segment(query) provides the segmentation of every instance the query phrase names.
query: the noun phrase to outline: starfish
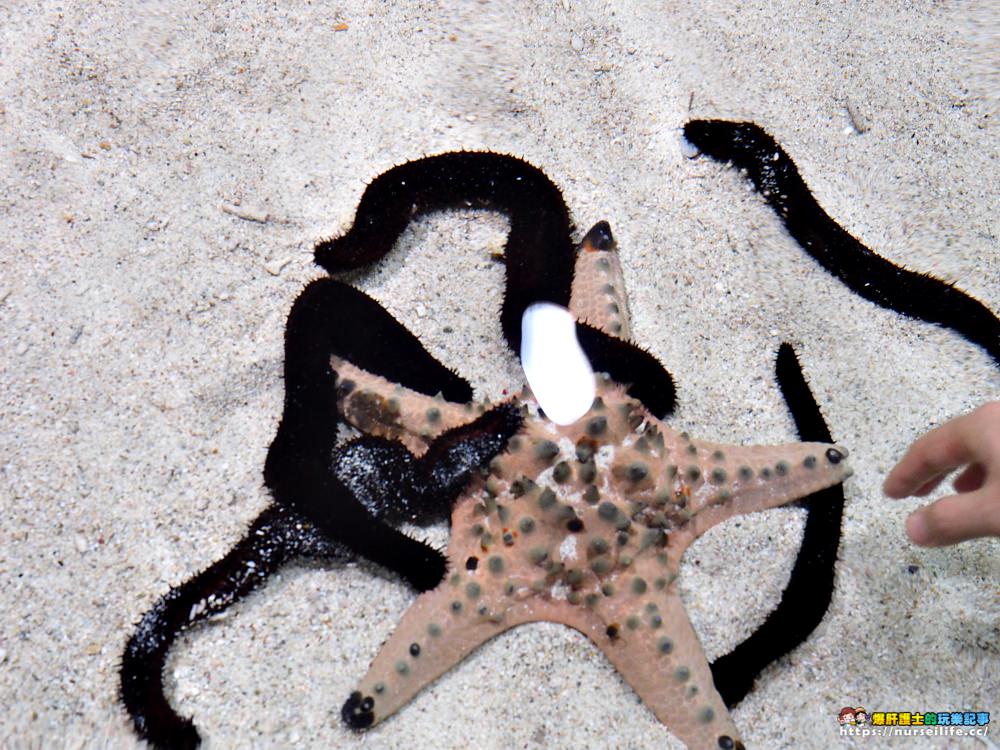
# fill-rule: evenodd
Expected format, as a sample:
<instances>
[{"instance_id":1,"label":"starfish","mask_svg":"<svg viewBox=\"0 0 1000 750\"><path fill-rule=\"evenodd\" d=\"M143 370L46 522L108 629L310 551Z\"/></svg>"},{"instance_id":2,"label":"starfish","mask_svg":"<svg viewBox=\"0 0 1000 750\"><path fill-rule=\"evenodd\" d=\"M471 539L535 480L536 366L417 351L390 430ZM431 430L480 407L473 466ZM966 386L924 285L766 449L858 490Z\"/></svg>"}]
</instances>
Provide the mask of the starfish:
<instances>
[{"instance_id":1,"label":"starfish","mask_svg":"<svg viewBox=\"0 0 1000 750\"><path fill-rule=\"evenodd\" d=\"M777 507L839 483L851 475L844 447L822 443L797 443L780 446L735 446L699 440L666 425L606 374L598 374L594 403L582 419L562 427L547 419L527 386L509 401L523 412L522 427L490 463L488 476L476 475L453 506L445 580L416 599L341 710L346 724L360 730L374 726L406 704L419 691L493 636L523 623L551 620L574 628L592 639L655 715L691 748L741 748L736 727L713 683L710 667L678 595L677 582L683 551L703 533L735 515ZM457 404L409 390L334 356L330 366L338 375L337 408L361 432L399 441L418 458L444 432L466 424L486 411L486 404ZM569 309L580 320L613 336L628 336L629 320L617 251L607 223L602 221L587 234L578 251Z\"/></svg>"}]
</instances>

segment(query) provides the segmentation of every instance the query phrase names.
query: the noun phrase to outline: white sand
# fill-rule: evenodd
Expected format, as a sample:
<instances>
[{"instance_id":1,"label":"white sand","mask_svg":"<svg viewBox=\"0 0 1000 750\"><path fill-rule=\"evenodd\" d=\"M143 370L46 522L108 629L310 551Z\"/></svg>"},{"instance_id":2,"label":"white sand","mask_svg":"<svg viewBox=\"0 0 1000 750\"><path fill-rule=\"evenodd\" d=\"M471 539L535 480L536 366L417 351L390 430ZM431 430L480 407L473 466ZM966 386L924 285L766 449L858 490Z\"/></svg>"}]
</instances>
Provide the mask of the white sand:
<instances>
[{"instance_id":1,"label":"white sand","mask_svg":"<svg viewBox=\"0 0 1000 750\"><path fill-rule=\"evenodd\" d=\"M997 19L983 2L941 4L922 12L903 0L815 8L812 4L649 3L591 2L412 4L411 11L387 10L382 3L282 3L140 4L128 9L68 1L0 7L0 409L0 747L132 747L136 742L116 697L116 663L132 624L163 593L221 556L268 501L260 471L281 410L282 327L292 300L320 271L310 262L313 241L348 227L365 182L399 161L452 148L490 148L517 154L542 167L562 188L582 230L601 217L612 221L626 271L637 338L676 375L681 405L675 421L703 438L760 443L793 439L793 429L772 374L778 342L793 341L835 437L853 451L842 551L833 606L805 645L769 669L733 715L750 747L822 747L838 743L835 714L845 704L890 712L978 708L1000 716L1000 544L989 540L931 552L910 546L900 528L915 501L889 502L880 493L881 478L916 434L1000 394L1000 377L985 354L952 333L904 319L856 297L810 261L734 171L680 154L678 130L689 117L752 118L783 142L822 205L851 232L893 261L945 277L1000 311ZM677 743L583 637L557 625L524 626L487 645L375 731L359 738L340 726L339 707L414 594L365 566L290 569L216 625L199 628L178 644L167 670L172 700L199 725L208 747L479 748L676 747ZM489 395L520 382L495 326L502 271L488 256L504 242L504 221L463 211L415 224L384 268L357 281ZM748 634L777 600L799 539L800 516L787 509L725 525L690 550L681 581L709 656L720 655ZM933 739L920 747L979 747L975 740ZM865 132L852 130L847 104Z\"/></svg>"}]
</instances>

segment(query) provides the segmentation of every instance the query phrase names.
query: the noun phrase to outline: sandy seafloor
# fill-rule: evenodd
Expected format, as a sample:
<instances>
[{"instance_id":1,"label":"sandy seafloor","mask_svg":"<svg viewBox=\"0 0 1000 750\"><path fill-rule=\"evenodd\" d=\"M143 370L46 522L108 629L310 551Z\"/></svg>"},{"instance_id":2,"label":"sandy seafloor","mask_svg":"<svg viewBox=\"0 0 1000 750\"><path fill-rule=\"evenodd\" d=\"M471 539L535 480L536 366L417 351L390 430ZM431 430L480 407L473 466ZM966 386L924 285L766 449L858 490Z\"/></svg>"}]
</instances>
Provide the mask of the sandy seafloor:
<instances>
[{"instance_id":1,"label":"sandy seafloor","mask_svg":"<svg viewBox=\"0 0 1000 750\"><path fill-rule=\"evenodd\" d=\"M997 17L986 2L750 3L523 2L389 3L64 3L0 3L0 747L133 747L137 743L116 697L118 657L134 622L163 593L221 556L268 501L260 472L282 408L282 327L294 297L322 272L310 262L313 242L348 228L365 181L403 160L450 149L489 148L516 154L543 168L561 188L581 230L606 217L619 239L637 338L675 374L681 403L673 422L706 439L762 443L795 438L772 372L778 343L792 341L835 437L852 451L840 564L830 613L806 643L767 670L733 715L749 747L867 747L887 740L840 740L835 715L846 704L878 711L984 710L1000 721L1000 542L981 541L939 551L914 548L901 529L916 501L889 502L879 491L885 473L917 434L1000 394L1000 375L985 354L954 334L883 310L855 296L805 255L735 171L681 154L678 130L689 117L753 119L783 143L826 211L877 252L901 264L944 277L1000 312ZM354 563L343 568L292 567L218 623L184 636L168 664L168 694L201 730L208 747L465 748L679 747L586 639L561 625L524 626L492 641L376 730L356 737L339 723L339 708L414 595L394 577ZM413 224L387 263L354 279L488 396L520 383L519 368L502 343L496 323L503 269L489 257L504 244L505 222L497 216L462 210ZM688 552L680 584L710 658L723 653L751 632L778 600L800 537L801 512L777 510L717 527ZM889 740L899 747L981 747L976 739Z\"/></svg>"}]
</instances>

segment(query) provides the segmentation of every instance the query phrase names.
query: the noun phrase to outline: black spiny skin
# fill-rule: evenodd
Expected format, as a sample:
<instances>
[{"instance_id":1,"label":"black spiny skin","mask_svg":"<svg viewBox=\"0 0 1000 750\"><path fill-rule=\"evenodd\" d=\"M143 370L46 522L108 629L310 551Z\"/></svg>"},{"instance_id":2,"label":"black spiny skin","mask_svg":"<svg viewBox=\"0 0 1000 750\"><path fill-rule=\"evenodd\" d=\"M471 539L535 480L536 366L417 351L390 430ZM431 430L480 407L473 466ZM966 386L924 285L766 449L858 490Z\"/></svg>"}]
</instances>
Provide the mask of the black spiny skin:
<instances>
[{"instance_id":1,"label":"black spiny skin","mask_svg":"<svg viewBox=\"0 0 1000 750\"><path fill-rule=\"evenodd\" d=\"M779 603L757 630L730 652L716 659L711 665L713 678L724 702L731 708L741 701L750 691L757 676L769 665L805 641L822 620L832 600L835 570L841 537L843 509L845 500L842 483L813 494L799 502L807 511L801 545L787 585ZM809 442L835 443L805 378L791 344L783 343L779 349L776 364L776 375L782 394L795 422L799 440Z\"/></svg>"},{"instance_id":2,"label":"black spiny skin","mask_svg":"<svg viewBox=\"0 0 1000 750\"><path fill-rule=\"evenodd\" d=\"M753 123L695 119L684 126L684 135L698 150L719 161L732 163L745 171L757 190L777 213L794 239L825 269L863 298L907 316L948 327L984 349L1000 366L1000 320L981 303L950 284L929 275L904 269L877 255L837 224L818 204L799 174L795 164L773 137Z\"/></svg>"}]
</instances>

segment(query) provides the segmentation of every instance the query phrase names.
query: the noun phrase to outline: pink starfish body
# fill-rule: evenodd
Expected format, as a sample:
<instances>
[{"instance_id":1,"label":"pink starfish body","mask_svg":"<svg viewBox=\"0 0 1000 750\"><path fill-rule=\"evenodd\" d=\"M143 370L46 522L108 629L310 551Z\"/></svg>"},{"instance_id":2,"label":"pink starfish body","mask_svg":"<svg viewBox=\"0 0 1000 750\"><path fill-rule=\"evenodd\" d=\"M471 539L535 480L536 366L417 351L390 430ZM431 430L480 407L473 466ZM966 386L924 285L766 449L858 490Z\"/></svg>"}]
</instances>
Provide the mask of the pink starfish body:
<instances>
[{"instance_id":1,"label":"pink starfish body","mask_svg":"<svg viewBox=\"0 0 1000 750\"><path fill-rule=\"evenodd\" d=\"M682 554L695 538L731 516L776 507L843 481L850 473L844 448L820 443L796 443L780 446L730 446L693 439L655 418L619 384L598 375L597 396L590 411L574 424L559 427L544 417L527 388L513 399L524 409L524 427L491 463L489 476L473 481L453 508L448 554L449 575L438 587L419 596L385 643L342 713L351 726L364 729L383 720L481 644L509 628L532 621L559 622L579 630L596 643L654 714L691 748L741 748L736 728L712 681L709 664L682 605L676 585ZM483 407L444 402L402 388L340 360L333 361L341 382L352 381L339 404L347 419L362 432L400 439L418 456L443 431L476 418ZM616 335L629 329L615 251L585 245L578 262L571 309L579 317Z\"/></svg>"}]
</instances>

